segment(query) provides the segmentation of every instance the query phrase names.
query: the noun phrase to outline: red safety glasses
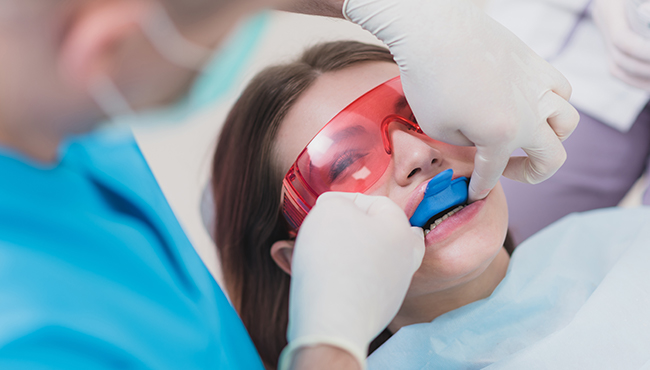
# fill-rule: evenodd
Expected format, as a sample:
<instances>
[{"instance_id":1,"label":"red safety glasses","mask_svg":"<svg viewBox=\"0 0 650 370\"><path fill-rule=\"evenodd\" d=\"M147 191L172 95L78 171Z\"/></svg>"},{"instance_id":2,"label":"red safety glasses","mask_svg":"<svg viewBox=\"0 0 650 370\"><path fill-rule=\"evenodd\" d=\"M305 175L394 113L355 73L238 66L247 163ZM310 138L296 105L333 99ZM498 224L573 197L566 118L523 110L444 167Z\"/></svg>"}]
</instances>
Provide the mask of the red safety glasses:
<instances>
[{"instance_id":1,"label":"red safety glasses","mask_svg":"<svg viewBox=\"0 0 650 370\"><path fill-rule=\"evenodd\" d=\"M325 192L333 191L363 193L372 187L382 176L390 164L392 151L389 136L389 127L391 123L400 123L408 129L424 135L416 122L402 90L400 77L396 77L374 88L353 102L328 122L299 155L283 180L283 213L293 232L297 231L307 214L315 204L318 197Z\"/></svg>"}]
</instances>

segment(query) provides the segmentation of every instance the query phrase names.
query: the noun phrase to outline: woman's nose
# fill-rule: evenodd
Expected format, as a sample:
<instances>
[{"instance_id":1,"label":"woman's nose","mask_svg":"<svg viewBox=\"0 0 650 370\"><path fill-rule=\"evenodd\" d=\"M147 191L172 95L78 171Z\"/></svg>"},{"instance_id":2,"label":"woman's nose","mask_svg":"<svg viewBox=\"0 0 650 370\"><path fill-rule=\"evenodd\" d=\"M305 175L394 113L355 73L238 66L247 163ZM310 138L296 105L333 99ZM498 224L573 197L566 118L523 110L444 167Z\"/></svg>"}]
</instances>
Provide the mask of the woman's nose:
<instances>
[{"instance_id":1,"label":"woman's nose","mask_svg":"<svg viewBox=\"0 0 650 370\"><path fill-rule=\"evenodd\" d=\"M444 160L440 151L432 146L432 140L428 139L422 135L395 126L390 132L391 145L394 164L394 173L397 183L401 186L406 186L413 182L422 178L428 179L434 176L441 171Z\"/></svg>"}]
</instances>

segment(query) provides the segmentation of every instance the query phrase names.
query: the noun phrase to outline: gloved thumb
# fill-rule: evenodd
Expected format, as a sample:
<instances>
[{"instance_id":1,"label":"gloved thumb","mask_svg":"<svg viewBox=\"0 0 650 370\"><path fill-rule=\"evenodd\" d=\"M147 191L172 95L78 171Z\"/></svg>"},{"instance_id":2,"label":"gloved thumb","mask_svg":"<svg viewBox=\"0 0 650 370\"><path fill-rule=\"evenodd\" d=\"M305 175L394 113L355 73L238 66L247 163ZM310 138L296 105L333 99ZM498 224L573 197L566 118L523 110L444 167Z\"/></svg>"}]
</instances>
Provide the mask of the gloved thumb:
<instances>
[{"instance_id":1,"label":"gloved thumb","mask_svg":"<svg viewBox=\"0 0 650 370\"><path fill-rule=\"evenodd\" d=\"M416 240L413 257L414 257L413 272L418 270L423 260L425 252L425 239L423 229L419 227L411 227L411 230L414 235Z\"/></svg>"},{"instance_id":2,"label":"gloved thumb","mask_svg":"<svg viewBox=\"0 0 650 370\"><path fill-rule=\"evenodd\" d=\"M394 214L394 211L404 215L404 211L390 199L384 196L375 196L358 193L328 192L321 195L316 202L317 205L337 199L344 201L349 201L353 203L358 210L370 216L378 216Z\"/></svg>"},{"instance_id":3,"label":"gloved thumb","mask_svg":"<svg viewBox=\"0 0 650 370\"><path fill-rule=\"evenodd\" d=\"M471 202L485 198L497 183L508 163L511 153L501 150L495 151L489 148L478 146L475 158L475 167L470 180L469 189L469 200Z\"/></svg>"}]
</instances>

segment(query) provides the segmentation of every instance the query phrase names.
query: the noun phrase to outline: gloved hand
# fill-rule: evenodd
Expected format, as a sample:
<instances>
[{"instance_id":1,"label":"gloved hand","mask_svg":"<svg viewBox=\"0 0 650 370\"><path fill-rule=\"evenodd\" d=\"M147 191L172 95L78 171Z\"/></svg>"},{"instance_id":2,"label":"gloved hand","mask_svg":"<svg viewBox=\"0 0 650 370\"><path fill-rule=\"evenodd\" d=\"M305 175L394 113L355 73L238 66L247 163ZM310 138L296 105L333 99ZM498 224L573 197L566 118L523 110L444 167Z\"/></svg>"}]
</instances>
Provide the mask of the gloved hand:
<instances>
[{"instance_id":1,"label":"gloved hand","mask_svg":"<svg viewBox=\"0 0 650 370\"><path fill-rule=\"evenodd\" d=\"M637 14L627 14L626 5L629 0L595 0L592 10L592 14L595 21L604 37L608 50L610 65L610 70L612 74L630 85L650 91L650 37L644 37L640 32L644 31L650 36L650 28L636 32L634 20ZM643 27L638 21L636 27ZM650 7L647 3L640 6ZM650 9L646 10L650 13Z\"/></svg>"},{"instance_id":2,"label":"gloved hand","mask_svg":"<svg viewBox=\"0 0 650 370\"><path fill-rule=\"evenodd\" d=\"M282 353L279 369L288 369L297 350L303 347L323 344L338 347L346 350L356 357L364 369L369 344L389 323L398 312L414 274L421 264L424 254L424 235L421 228L411 227L404 211L387 198L358 194L333 192L321 195L301 226L293 253L288 336L289 344Z\"/></svg>"},{"instance_id":3,"label":"gloved hand","mask_svg":"<svg viewBox=\"0 0 650 370\"><path fill-rule=\"evenodd\" d=\"M343 10L346 17L374 34L388 46L400 67L404 92L423 131L433 138L455 145L476 145L475 171L471 178L469 189L470 200L482 199L494 187L501 175L523 182L538 183L550 177L564 162L566 154L561 142L569 136L575 128L579 119L577 111L567 102L571 93L571 86L558 71L531 50L513 34L488 16L469 0L346 0ZM519 146L525 150L529 157L509 157Z\"/></svg>"}]
</instances>

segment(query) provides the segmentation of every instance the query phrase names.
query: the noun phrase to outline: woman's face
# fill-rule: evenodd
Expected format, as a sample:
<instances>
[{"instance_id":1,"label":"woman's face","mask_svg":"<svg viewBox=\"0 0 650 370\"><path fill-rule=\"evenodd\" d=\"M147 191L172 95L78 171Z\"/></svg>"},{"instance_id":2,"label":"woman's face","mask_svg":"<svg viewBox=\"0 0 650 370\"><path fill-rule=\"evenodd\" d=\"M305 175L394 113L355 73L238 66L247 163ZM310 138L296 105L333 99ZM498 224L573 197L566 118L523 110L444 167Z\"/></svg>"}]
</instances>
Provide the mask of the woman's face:
<instances>
[{"instance_id":1,"label":"woman's face","mask_svg":"<svg viewBox=\"0 0 650 370\"><path fill-rule=\"evenodd\" d=\"M490 264L502 248L506 233L508 220L506 199L499 183L486 199L473 203L443 222L425 236L426 252L421 268L416 272L407 295L407 299L458 286L479 276ZM286 173L302 150L327 122L353 101L376 86L398 75L399 71L395 64L384 62L369 62L356 65L340 71L325 73L300 97L283 122L277 137L276 148L279 168ZM389 133L393 151L391 164L382 177L366 194L387 196L402 208L410 219L423 197L428 181L444 170L453 169L455 177L470 177L474 167L475 148L449 145L414 133L399 125L391 125Z\"/></svg>"}]
</instances>

